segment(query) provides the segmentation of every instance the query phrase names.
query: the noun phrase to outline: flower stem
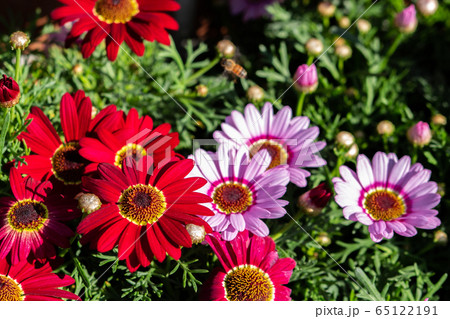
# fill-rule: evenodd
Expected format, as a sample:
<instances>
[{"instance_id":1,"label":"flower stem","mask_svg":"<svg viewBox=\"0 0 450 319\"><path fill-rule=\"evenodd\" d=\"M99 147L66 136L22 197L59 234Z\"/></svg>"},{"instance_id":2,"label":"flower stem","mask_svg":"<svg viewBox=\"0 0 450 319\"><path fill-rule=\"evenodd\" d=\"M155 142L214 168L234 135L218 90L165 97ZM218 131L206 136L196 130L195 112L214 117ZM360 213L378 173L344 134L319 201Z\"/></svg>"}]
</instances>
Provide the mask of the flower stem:
<instances>
[{"instance_id":1,"label":"flower stem","mask_svg":"<svg viewBox=\"0 0 450 319\"><path fill-rule=\"evenodd\" d=\"M301 116L304 102L306 94L307 93L301 92L299 98L297 106L296 115L297 116Z\"/></svg>"},{"instance_id":2,"label":"flower stem","mask_svg":"<svg viewBox=\"0 0 450 319\"><path fill-rule=\"evenodd\" d=\"M4 115L3 127L2 128L0 138L0 167L2 166L3 150L5 144L6 134L8 132L10 124L10 110L9 108L5 110Z\"/></svg>"},{"instance_id":3,"label":"flower stem","mask_svg":"<svg viewBox=\"0 0 450 319\"><path fill-rule=\"evenodd\" d=\"M274 241L275 241L278 239L295 224L297 224L297 220L302 216L303 213L300 209L299 212L293 217L291 221L286 224L285 225L281 230L271 236Z\"/></svg>"},{"instance_id":4,"label":"flower stem","mask_svg":"<svg viewBox=\"0 0 450 319\"><path fill-rule=\"evenodd\" d=\"M397 49L404 37L405 36L401 33L399 33L394 41L389 48L380 64L377 70L379 72L383 71L386 67L388 63L390 58Z\"/></svg>"},{"instance_id":5,"label":"flower stem","mask_svg":"<svg viewBox=\"0 0 450 319\"><path fill-rule=\"evenodd\" d=\"M188 78L186 79L184 83L187 84L198 78L207 72L215 66L221 59L221 58L218 54L209 64L204 67L193 74Z\"/></svg>"},{"instance_id":6,"label":"flower stem","mask_svg":"<svg viewBox=\"0 0 450 319\"><path fill-rule=\"evenodd\" d=\"M312 64L314 60L314 56L310 55L308 57L307 64L308 66Z\"/></svg>"},{"instance_id":7,"label":"flower stem","mask_svg":"<svg viewBox=\"0 0 450 319\"><path fill-rule=\"evenodd\" d=\"M18 82L19 82L20 72L21 74L20 65L21 53L21 49L16 49L16 57L15 74L15 81Z\"/></svg>"}]
</instances>

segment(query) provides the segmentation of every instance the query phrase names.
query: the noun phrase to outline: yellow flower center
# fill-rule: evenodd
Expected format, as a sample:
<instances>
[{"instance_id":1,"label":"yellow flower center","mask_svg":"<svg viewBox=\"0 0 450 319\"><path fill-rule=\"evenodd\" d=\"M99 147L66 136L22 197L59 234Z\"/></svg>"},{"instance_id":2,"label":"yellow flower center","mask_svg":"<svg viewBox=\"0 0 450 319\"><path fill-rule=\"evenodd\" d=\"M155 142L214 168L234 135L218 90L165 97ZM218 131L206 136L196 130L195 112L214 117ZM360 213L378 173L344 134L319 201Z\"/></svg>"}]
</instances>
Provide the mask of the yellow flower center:
<instances>
[{"instance_id":1,"label":"yellow flower center","mask_svg":"<svg viewBox=\"0 0 450 319\"><path fill-rule=\"evenodd\" d=\"M130 143L123 147L116 153L115 160L115 165L120 168L122 168L122 163L125 158L130 157L134 158L138 160L142 157L147 155L146 151L145 150L141 145Z\"/></svg>"},{"instance_id":2,"label":"yellow flower center","mask_svg":"<svg viewBox=\"0 0 450 319\"><path fill-rule=\"evenodd\" d=\"M117 23L121 23L123 24L129 22L135 16L140 12L138 2L135 0L97 0L93 10L93 14L99 18L100 20L109 24Z\"/></svg>"},{"instance_id":3,"label":"yellow flower center","mask_svg":"<svg viewBox=\"0 0 450 319\"><path fill-rule=\"evenodd\" d=\"M23 301L24 299L24 292L19 283L18 283L13 279L7 276L3 275L0 274L0 301Z\"/></svg>"},{"instance_id":4,"label":"yellow flower center","mask_svg":"<svg viewBox=\"0 0 450 319\"><path fill-rule=\"evenodd\" d=\"M77 185L81 183L81 178L83 175L84 169L87 163L87 161L79 154L80 146L78 142L71 142L66 144L62 144L54 153L51 159L52 166L52 170L56 178L61 181L66 185Z\"/></svg>"},{"instance_id":5,"label":"yellow flower center","mask_svg":"<svg viewBox=\"0 0 450 319\"><path fill-rule=\"evenodd\" d=\"M261 150L267 150L272 159L270 164L268 168L269 169L273 168L279 165L286 164L288 159L288 154L285 148L280 143L270 140L263 139L258 141L254 143L250 146L250 158L252 158Z\"/></svg>"},{"instance_id":6,"label":"yellow flower center","mask_svg":"<svg viewBox=\"0 0 450 319\"><path fill-rule=\"evenodd\" d=\"M268 274L256 266L247 264L245 265L241 265L230 270L225 277L223 283L225 290L225 296L227 300L232 301L270 301L274 300L274 286Z\"/></svg>"},{"instance_id":7,"label":"yellow flower center","mask_svg":"<svg viewBox=\"0 0 450 319\"><path fill-rule=\"evenodd\" d=\"M252 204L253 200L252 192L248 187L244 185L239 183L229 182L230 183L225 183L215 188L212 196L213 202L218 206L219 210L226 214L239 213L244 212Z\"/></svg>"},{"instance_id":8,"label":"yellow flower center","mask_svg":"<svg viewBox=\"0 0 450 319\"><path fill-rule=\"evenodd\" d=\"M10 208L7 214L7 220L9 225L15 230L20 232L25 231L36 231L42 228L44 224L48 217L48 210L46 206L41 202L29 199L25 199L17 202Z\"/></svg>"},{"instance_id":9,"label":"yellow flower center","mask_svg":"<svg viewBox=\"0 0 450 319\"><path fill-rule=\"evenodd\" d=\"M122 216L131 222L137 225L144 226L148 224L152 224L158 220L162 216L166 209L167 205L163 193L155 187L148 185L137 184L130 187L123 191L118 201L119 211Z\"/></svg>"},{"instance_id":10,"label":"yellow flower center","mask_svg":"<svg viewBox=\"0 0 450 319\"><path fill-rule=\"evenodd\" d=\"M365 195L363 206L373 219L377 220L381 220L388 221L398 218L403 215L406 211L406 206L402 197L397 193L393 191L385 189L377 189Z\"/></svg>"}]
</instances>

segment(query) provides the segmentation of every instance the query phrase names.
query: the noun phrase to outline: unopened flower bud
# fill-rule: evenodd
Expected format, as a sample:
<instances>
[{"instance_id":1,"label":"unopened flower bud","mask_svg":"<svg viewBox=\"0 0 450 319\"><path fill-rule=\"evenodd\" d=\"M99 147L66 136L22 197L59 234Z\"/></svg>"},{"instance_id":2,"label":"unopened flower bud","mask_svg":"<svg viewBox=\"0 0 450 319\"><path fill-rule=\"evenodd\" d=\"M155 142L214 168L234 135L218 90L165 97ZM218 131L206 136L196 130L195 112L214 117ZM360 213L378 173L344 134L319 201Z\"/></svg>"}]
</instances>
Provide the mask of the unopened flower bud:
<instances>
[{"instance_id":1,"label":"unopened flower bud","mask_svg":"<svg viewBox=\"0 0 450 319\"><path fill-rule=\"evenodd\" d=\"M347 29L351 24L351 23L350 19L346 16L344 16L339 19L338 18L338 23L339 27L343 29Z\"/></svg>"},{"instance_id":2,"label":"unopened flower bud","mask_svg":"<svg viewBox=\"0 0 450 319\"><path fill-rule=\"evenodd\" d=\"M377 129L378 134L381 135L389 136L393 134L395 130L395 126L394 125L391 121L387 120L382 120L384 121L379 122L376 129Z\"/></svg>"},{"instance_id":3,"label":"unopened flower bud","mask_svg":"<svg viewBox=\"0 0 450 319\"><path fill-rule=\"evenodd\" d=\"M234 44L231 41L227 40L222 40L218 42L216 47L218 52L222 57L227 58L233 58L236 52L236 48Z\"/></svg>"},{"instance_id":4,"label":"unopened flower bud","mask_svg":"<svg viewBox=\"0 0 450 319\"><path fill-rule=\"evenodd\" d=\"M438 183L438 188L437 193L442 197L446 196L445 195L445 185L446 187L445 183Z\"/></svg>"},{"instance_id":5,"label":"unopened flower bud","mask_svg":"<svg viewBox=\"0 0 450 319\"><path fill-rule=\"evenodd\" d=\"M98 113L100 111L94 106L92 106L91 116L91 120L92 118L93 120Z\"/></svg>"},{"instance_id":6,"label":"unopened flower bud","mask_svg":"<svg viewBox=\"0 0 450 319\"><path fill-rule=\"evenodd\" d=\"M432 136L432 134L428 123L421 121L409 128L407 132L407 137L410 142L414 145L417 146L422 147L429 144L431 140Z\"/></svg>"},{"instance_id":7,"label":"unopened flower bud","mask_svg":"<svg viewBox=\"0 0 450 319\"><path fill-rule=\"evenodd\" d=\"M316 239L317 243L322 246L326 247L330 245L331 244L331 240L329 236L326 232L321 232Z\"/></svg>"},{"instance_id":8,"label":"unopened flower bud","mask_svg":"<svg viewBox=\"0 0 450 319\"><path fill-rule=\"evenodd\" d=\"M359 153L359 148L357 144L356 143L352 145L349 150L345 153L345 157L349 159L353 159L357 157Z\"/></svg>"},{"instance_id":9,"label":"unopened flower bud","mask_svg":"<svg viewBox=\"0 0 450 319\"><path fill-rule=\"evenodd\" d=\"M444 115L440 114L436 114L432 116L431 121L432 123L436 125L440 125L445 126L447 123L447 119Z\"/></svg>"},{"instance_id":10,"label":"unopened flower bud","mask_svg":"<svg viewBox=\"0 0 450 319\"><path fill-rule=\"evenodd\" d=\"M73 74L76 75L80 75L83 71L83 66L80 64L75 64L72 69Z\"/></svg>"},{"instance_id":11,"label":"unopened flower bud","mask_svg":"<svg viewBox=\"0 0 450 319\"><path fill-rule=\"evenodd\" d=\"M356 23L358 31L363 34L365 34L369 32L371 28L372 27L370 22L368 20L364 19L359 19Z\"/></svg>"},{"instance_id":12,"label":"unopened flower bud","mask_svg":"<svg viewBox=\"0 0 450 319\"><path fill-rule=\"evenodd\" d=\"M323 51L324 47L322 41L319 41L321 40L315 38L311 38L306 42L305 46L306 52L307 50L308 55L315 56L319 56Z\"/></svg>"},{"instance_id":13,"label":"unopened flower bud","mask_svg":"<svg viewBox=\"0 0 450 319\"><path fill-rule=\"evenodd\" d=\"M300 91L304 93L310 93L314 92L317 88L318 84L318 78L316 66L313 64L309 66L307 64L303 64L297 68L296 73L295 71L294 77L295 87Z\"/></svg>"},{"instance_id":14,"label":"unopened flower bud","mask_svg":"<svg viewBox=\"0 0 450 319\"><path fill-rule=\"evenodd\" d=\"M434 14L437 10L439 5L437 0L418 0L416 3L418 9L422 15L426 17Z\"/></svg>"},{"instance_id":15,"label":"unopened flower bud","mask_svg":"<svg viewBox=\"0 0 450 319\"><path fill-rule=\"evenodd\" d=\"M208 93L208 87L206 85L200 84L196 86L196 92L197 96L202 97L206 97Z\"/></svg>"},{"instance_id":16,"label":"unopened flower bud","mask_svg":"<svg viewBox=\"0 0 450 319\"><path fill-rule=\"evenodd\" d=\"M342 37L335 37L333 43L335 47L341 46L343 45L347 45L347 44L346 40Z\"/></svg>"},{"instance_id":17,"label":"unopened flower bud","mask_svg":"<svg viewBox=\"0 0 450 319\"><path fill-rule=\"evenodd\" d=\"M249 101L253 103L257 103L262 101L264 97L264 91L261 87L257 85L252 85L254 86L249 87L246 94Z\"/></svg>"},{"instance_id":18,"label":"unopened flower bud","mask_svg":"<svg viewBox=\"0 0 450 319\"><path fill-rule=\"evenodd\" d=\"M344 60L345 60L349 59L352 55L352 51L351 47L346 44L342 45L340 45L335 48L335 54L340 58Z\"/></svg>"},{"instance_id":19,"label":"unopened flower bud","mask_svg":"<svg viewBox=\"0 0 450 319\"><path fill-rule=\"evenodd\" d=\"M396 15L395 20L395 24L401 33L406 33L406 34L414 32L417 26L417 21L416 12L414 4L412 4Z\"/></svg>"},{"instance_id":20,"label":"unopened flower bud","mask_svg":"<svg viewBox=\"0 0 450 319\"><path fill-rule=\"evenodd\" d=\"M23 50L28 46L30 42L30 38L29 37L26 33L19 31L12 33L10 37L10 43L13 50L14 50L18 49Z\"/></svg>"},{"instance_id":21,"label":"unopened flower bud","mask_svg":"<svg viewBox=\"0 0 450 319\"><path fill-rule=\"evenodd\" d=\"M321 16L322 15L324 17L332 17L334 14L336 10L336 6L331 3L327 1L325 1L319 3L317 9Z\"/></svg>"},{"instance_id":22,"label":"unopened flower bud","mask_svg":"<svg viewBox=\"0 0 450 319\"><path fill-rule=\"evenodd\" d=\"M5 75L2 76L4 77L0 79L0 107L5 108L10 108L14 106L19 102L20 98L20 90L19 86L16 81L11 78L12 77L8 77Z\"/></svg>"},{"instance_id":23,"label":"unopened flower bud","mask_svg":"<svg viewBox=\"0 0 450 319\"><path fill-rule=\"evenodd\" d=\"M444 246L446 246L448 242L448 236L444 231L438 230L434 233L434 242L437 244Z\"/></svg>"},{"instance_id":24,"label":"unopened flower bud","mask_svg":"<svg viewBox=\"0 0 450 319\"><path fill-rule=\"evenodd\" d=\"M100 200L95 194L88 193L84 193L79 195L75 198L78 200L78 207L82 212L86 214L90 214L96 211L101 208L102 204Z\"/></svg>"},{"instance_id":25,"label":"unopened flower bud","mask_svg":"<svg viewBox=\"0 0 450 319\"><path fill-rule=\"evenodd\" d=\"M205 239L206 233L204 226L200 226L193 224L187 224L186 227L186 229L190 236L193 244L197 244L201 243Z\"/></svg>"},{"instance_id":26,"label":"unopened flower bud","mask_svg":"<svg viewBox=\"0 0 450 319\"><path fill-rule=\"evenodd\" d=\"M332 195L331 190L325 183L321 183L316 187L312 189L301 195L298 199L298 205L306 215L313 217L319 215L323 209L328 203Z\"/></svg>"},{"instance_id":27,"label":"unopened flower bud","mask_svg":"<svg viewBox=\"0 0 450 319\"><path fill-rule=\"evenodd\" d=\"M352 146L355 142L355 139L353 135L349 132L345 131L340 131L336 136L336 141L339 147L340 146L346 148L348 148Z\"/></svg>"}]
</instances>

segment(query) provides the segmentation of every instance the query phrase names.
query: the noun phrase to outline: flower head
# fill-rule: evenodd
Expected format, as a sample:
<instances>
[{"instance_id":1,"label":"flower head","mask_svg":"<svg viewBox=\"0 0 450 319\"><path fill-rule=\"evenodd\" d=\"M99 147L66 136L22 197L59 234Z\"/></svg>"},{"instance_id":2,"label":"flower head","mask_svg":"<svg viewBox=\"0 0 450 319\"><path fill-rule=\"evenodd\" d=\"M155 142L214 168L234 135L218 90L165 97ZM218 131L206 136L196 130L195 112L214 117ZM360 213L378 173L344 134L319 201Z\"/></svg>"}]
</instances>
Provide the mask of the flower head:
<instances>
[{"instance_id":1,"label":"flower head","mask_svg":"<svg viewBox=\"0 0 450 319\"><path fill-rule=\"evenodd\" d=\"M74 209L75 200L63 196L56 190L52 191L52 185L49 181L39 182L30 177L23 179L16 168L12 168L10 172L10 182L14 198L6 197L0 198L0 259L8 258L11 264L16 264L30 256L42 261L48 258L52 258L56 256L55 245L64 248L69 247L69 238L73 236L73 232L65 223L77 217L80 213Z\"/></svg>"},{"instance_id":2,"label":"flower head","mask_svg":"<svg viewBox=\"0 0 450 319\"><path fill-rule=\"evenodd\" d=\"M289 181L289 172L282 166L266 171L271 162L269 152L265 150L250 160L249 156L245 149L238 150L234 149L229 149L224 145L220 145L217 154L207 152L199 149L194 155L197 166L190 176L200 176L206 179L208 183L200 190L212 198L212 203L204 204L213 211L215 215L204 218L215 231L220 233L225 240L233 240L238 233L247 229L260 236L266 236L270 233L268 227L262 222L260 218L280 218L286 214L284 207L288 202L279 199L286 191L286 186Z\"/></svg>"},{"instance_id":3,"label":"flower head","mask_svg":"<svg viewBox=\"0 0 450 319\"><path fill-rule=\"evenodd\" d=\"M107 126L96 129L96 136L85 137L80 140L80 148L79 153L86 159L93 163L86 165L86 172L89 173L95 171L99 163L109 163L121 168L123 160L131 157L137 160L144 156L149 155L153 157L153 164L156 166L161 166L179 156L173 151L179 143L178 133L170 133L171 125L166 122L154 128L152 118L148 116L139 117L137 110L133 108L125 115L121 112L115 123L119 129L113 130Z\"/></svg>"},{"instance_id":4,"label":"flower head","mask_svg":"<svg viewBox=\"0 0 450 319\"><path fill-rule=\"evenodd\" d=\"M161 262L165 259L167 253L177 261L181 255L181 247L192 247L191 238L185 227L188 223L205 227L206 232L211 232L211 228L204 220L197 216L205 216L214 214L200 203L211 202L211 197L195 192L207 182L201 177L185 178L193 168L195 163L191 160L170 161L160 169L156 168L152 172L153 160L151 156L145 156L137 161L133 158L125 159L121 169L111 164L100 164L98 168L99 179L84 177L83 186L89 191L97 195L104 203L100 209L87 216L80 224L77 230L82 235L81 242L86 243L90 242L90 247L101 252L109 251L118 245L119 260L126 260L128 269L132 272L137 270L141 266L145 267L149 266L154 257Z\"/></svg>"},{"instance_id":5,"label":"flower head","mask_svg":"<svg viewBox=\"0 0 450 319\"><path fill-rule=\"evenodd\" d=\"M407 137L410 142L414 145L421 147L422 147L429 144L431 140L432 136L432 134L428 123L420 121L408 129L407 133Z\"/></svg>"},{"instance_id":6,"label":"flower head","mask_svg":"<svg viewBox=\"0 0 450 319\"><path fill-rule=\"evenodd\" d=\"M268 14L266 8L270 4L283 1L284 0L229 0L231 12L234 15L243 14L243 20L246 21L259 18Z\"/></svg>"},{"instance_id":7,"label":"flower head","mask_svg":"<svg viewBox=\"0 0 450 319\"><path fill-rule=\"evenodd\" d=\"M219 41L216 46L217 51L221 57L222 56L224 58L233 58L236 52L236 46L229 40L225 39L220 41Z\"/></svg>"},{"instance_id":8,"label":"flower head","mask_svg":"<svg viewBox=\"0 0 450 319\"><path fill-rule=\"evenodd\" d=\"M304 65L299 66L296 71L294 75L295 87L300 91L306 93L310 93L314 92L317 88L318 84L318 78L316 66L313 64L309 66L306 64L302 64Z\"/></svg>"},{"instance_id":9,"label":"flower head","mask_svg":"<svg viewBox=\"0 0 450 319\"><path fill-rule=\"evenodd\" d=\"M398 160L396 155L377 152L373 158L372 163L365 155L359 155L357 162L357 173L345 166L340 167L341 178L333 178L336 194L335 200L343 209L344 218L368 225L368 230L373 241L378 242L385 238L391 239L394 231L401 236L411 237L417 233L416 228L433 229L440 225L440 220L435 216L439 213L433 209L440 201L440 197L437 193L437 184L429 181L431 172L418 163L411 166L411 160L409 156L405 156Z\"/></svg>"},{"instance_id":10,"label":"flower head","mask_svg":"<svg viewBox=\"0 0 450 319\"><path fill-rule=\"evenodd\" d=\"M12 49L16 50L17 49L23 50L28 46L30 42L30 38L29 37L26 33L19 31L12 33L10 37L10 42Z\"/></svg>"},{"instance_id":11,"label":"flower head","mask_svg":"<svg viewBox=\"0 0 450 319\"><path fill-rule=\"evenodd\" d=\"M19 134L19 139L24 141L34 154L22 157L27 161L27 165L21 165L19 169L21 173L27 174L38 180L52 176L66 185L77 185L81 184L81 178L86 172L86 166L90 163L80 155L80 139L85 136L95 131L104 125L111 130L115 129L115 106L111 106L105 109L97 115L95 119L91 120L92 110L92 105L90 99L86 97L83 91L78 91L73 96L67 93L61 98L60 111L61 124L65 139L63 143L57 132L41 109L36 107L32 107L28 119L32 120L28 126L26 131Z\"/></svg>"},{"instance_id":12,"label":"flower head","mask_svg":"<svg viewBox=\"0 0 450 319\"><path fill-rule=\"evenodd\" d=\"M308 40L305 45L305 48L309 56L310 55L315 56L319 56L323 51L324 47L322 41L319 41L321 40L314 38L312 38Z\"/></svg>"},{"instance_id":13,"label":"flower head","mask_svg":"<svg viewBox=\"0 0 450 319\"><path fill-rule=\"evenodd\" d=\"M201 297L205 300L228 301L287 301L291 300L290 296L291 290L283 285L288 283L295 265L295 261L290 258L279 258L276 250L274 241L269 237L258 237L245 231L237 235L235 239L229 242L223 241L217 233L207 236L206 240L212 248L222 265L223 269L217 269L205 285Z\"/></svg>"},{"instance_id":14,"label":"flower head","mask_svg":"<svg viewBox=\"0 0 450 319\"><path fill-rule=\"evenodd\" d=\"M416 12L414 4L412 4L406 8L395 16L395 24L401 33L410 33L414 32L417 26L417 21Z\"/></svg>"},{"instance_id":15,"label":"flower head","mask_svg":"<svg viewBox=\"0 0 450 319\"><path fill-rule=\"evenodd\" d=\"M334 14L336 10L336 6L330 2L328 1L323 1L319 3L317 9L320 15L321 15L324 17L332 17Z\"/></svg>"},{"instance_id":16,"label":"flower head","mask_svg":"<svg viewBox=\"0 0 450 319\"><path fill-rule=\"evenodd\" d=\"M393 134L395 130L395 126L394 125L391 121L387 120L383 120L378 123L376 128L379 135L389 136Z\"/></svg>"},{"instance_id":17,"label":"flower head","mask_svg":"<svg viewBox=\"0 0 450 319\"><path fill-rule=\"evenodd\" d=\"M261 113L256 108L253 104L248 104L245 108L244 115L237 111L232 111L231 115L226 118L225 122L221 124L222 131L218 131L214 132L214 139L220 143L227 143L233 147L239 149L246 149L251 158L261 150L267 150L272 159L268 169L271 169L279 165L287 164L290 175L290 181L300 187L305 187L307 183L306 178L311 174L302 168L309 167L319 167L325 165L326 161L321 158L317 153L325 147L326 142L313 142L319 135L319 127L309 127L310 121L308 117L296 117L292 118L292 110L289 106L285 106L275 116L273 113L273 106L269 103L265 103Z\"/></svg>"},{"instance_id":18,"label":"flower head","mask_svg":"<svg viewBox=\"0 0 450 319\"><path fill-rule=\"evenodd\" d=\"M166 12L179 10L180 6L176 1L170 0L90 0L76 1L58 0L66 5L56 9L52 12L52 18L60 21L61 26L68 22L75 22L65 42L71 43L77 40L85 33L81 48L84 58L88 58L100 43L105 40L108 59L114 61L117 57L119 47L124 41L136 55L143 56L145 48L142 40L156 41L165 45L170 45L170 39L167 30L178 30L178 23Z\"/></svg>"},{"instance_id":19,"label":"flower head","mask_svg":"<svg viewBox=\"0 0 450 319\"><path fill-rule=\"evenodd\" d=\"M434 14L437 10L439 6L439 4L437 0L419 0L416 2L419 12L426 17Z\"/></svg>"},{"instance_id":20,"label":"flower head","mask_svg":"<svg viewBox=\"0 0 450 319\"><path fill-rule=\"evenodd\" d=\"M20 90L19 86L16 81L12 78L5 75L3 75L3 76L0 80L0 107L5 108L10 108L14 106L19 102L20 98Z\"/></svg>"},{"instance_id":21,"label":"flower head","mask_svg":"<svg viewBox=\"0 0 450 319\"><path fill-rule=\"evenodd\" d=\"M298 200L298 205L307 215L312 216L318 216L323 209L328 203L332 195L330 188L325 183L321 183L316 187L308 191L300 196Z\"/></svg>"},{"instance_id":22,"label":"flower head","mask_svg":"<svg viewBox=\"0 0 450 319\"><path fill-rule=\"evenodd\" d=\"M0 301L55 301L63 299L61 298L80 300L78 296L68 291L63 290L58 288L68 286L74 284L75 280L69 276L65 275L61 276L53 273L51 268L48 263L42 266L35 263L29 263L26 259L15 265L9 265L5 259L0 258Z\"/></svg>"}]
</instances>

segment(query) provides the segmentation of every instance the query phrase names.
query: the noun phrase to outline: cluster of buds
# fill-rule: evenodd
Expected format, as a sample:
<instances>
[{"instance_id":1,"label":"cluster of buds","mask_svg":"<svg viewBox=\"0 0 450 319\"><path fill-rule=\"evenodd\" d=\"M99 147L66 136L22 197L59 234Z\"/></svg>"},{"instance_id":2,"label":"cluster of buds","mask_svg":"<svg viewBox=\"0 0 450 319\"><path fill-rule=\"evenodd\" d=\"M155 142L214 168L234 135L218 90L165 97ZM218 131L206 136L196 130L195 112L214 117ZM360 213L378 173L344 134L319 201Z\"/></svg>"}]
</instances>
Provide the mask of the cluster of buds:
<instances>
[{"instance_id":1,"label":"cluster of buds","mask_svg":"<svg viewBox=\"0 0 450 319\"><path fill-rule=\"evenodd\" d=\"M432 138L432 133L428 123L420 121L414 125L409 128L407 132L407 137L410 142L415 146L423 147L424 146L429 144Z\"/></svg>"},{"instance_id":2,"label":"cluster of buds","mask_svg":"<svg viewBox=\"0 0 450 319\"><path fill-rule=\"evenodd\" d=\"M409 34L410 33L414 32L416 28L418 23L416 15L416 12L414 4L412 4L396 15L394 23L401 33Z\"/></svg>"},{"instance_id":3,"label":"cluster of buds","mask_svg":"<svg viewBox=\"0 0 450 319\"><path fill-rule=\"evenodd\" d=\"M316 187L308 191L300 196L297 203L298 205L306 215L313 217L319 215L321 211L325 208L329 201L332 195L331 190L326 183L321 183Z\"/></svg>"},{"instance_id":4,"label":"cluster of buds","mask_svg":"<svg viewBox=\"0 0 450 319\"><path fill-rule=\"evenodd\" d=\"M5 108L10 108L14 106L19 102L20 98L20 90L19 86L15 80L10 77L3 75L3 76L0 80L0 107Z\"/></svg>"},{"instance_id":5,"label":"cluster of buds","mask_svg":"<svg viewBox=\"0 0 450 319\"><path fill-rule=\"evenodd\" d=\"M294 84L296 88L301 92L306 93L310 93L314 92L317 88L318 84L318 76L316 66L313 64L309 66L306 64L302 64L304 65L299 66L296 71L294 75Z\"/></svg>"},{"instance_id":6,"label":"cluster of buds","mask_svg":"<svg viewBox=\"0 0 450 319\"><path fill-rule=\"evenodd\" d=\"M347 150L345 154L344 155L345 157L351 159L356 158L356 157L359 153L359 148L357 144L355 142L355 137L350 132L344 131L340 131L336 136L336 140L337 146L346 150Z\"/></svg>"}]
</instances>

